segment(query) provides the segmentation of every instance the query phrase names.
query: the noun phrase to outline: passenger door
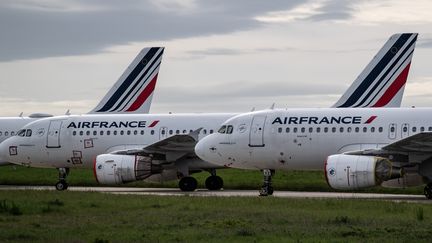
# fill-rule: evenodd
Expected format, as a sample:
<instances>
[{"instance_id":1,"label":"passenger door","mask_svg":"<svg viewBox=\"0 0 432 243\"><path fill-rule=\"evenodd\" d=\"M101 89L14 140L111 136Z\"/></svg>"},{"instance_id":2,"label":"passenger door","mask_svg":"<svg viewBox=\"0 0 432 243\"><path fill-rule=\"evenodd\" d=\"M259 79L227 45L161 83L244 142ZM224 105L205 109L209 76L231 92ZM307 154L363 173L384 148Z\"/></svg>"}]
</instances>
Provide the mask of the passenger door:
<instances>
[{"instance_id":1,"label":"passenger door","mask_svg":"<svg viewBox=\"0 0 432 243\"><path fill-rule=\"evenodd\" d=\"M263 147L265 146L264 141L264 130L266 118L266 116L254 116L251 123L251 126L249 138L249 146L252 147Z\"/></svg>"},{"instance_id":2,"label":"passenger door","mask_svg":"<svg viewBox=\"0 0 432 243\"><path fill-rule=\"evenodd\" d=\"M47 134L47 143L46 147L49 148L59 148L61 147L60 142L60 138L61 126L63 121L61 120L52 120L54 121L50 121L50 122Z\"/></svg>"}]
</instances>

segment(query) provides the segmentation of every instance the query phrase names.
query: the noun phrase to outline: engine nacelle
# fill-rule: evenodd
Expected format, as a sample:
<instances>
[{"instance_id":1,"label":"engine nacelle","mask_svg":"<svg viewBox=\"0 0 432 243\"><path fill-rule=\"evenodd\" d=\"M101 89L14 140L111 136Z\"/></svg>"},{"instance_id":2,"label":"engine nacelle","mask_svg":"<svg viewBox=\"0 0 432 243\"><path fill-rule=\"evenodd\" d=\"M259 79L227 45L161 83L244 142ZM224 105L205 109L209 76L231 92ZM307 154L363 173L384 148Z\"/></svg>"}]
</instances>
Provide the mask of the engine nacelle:
<instances>
[{"instance_id":1,"label":"engine nacelle","mask_svg":"<svg viewBox=\"0 0 432 243\"><path fill-rule=\"evenodd\" d=\"M386 158L371 156L362 156L338 154L340 155L332 155L328 157L325 166L325 174L328 185L335 189L360 189L379 185L383 182L391 179L400 178L403 174L401 169L393 166L391 161Z\"/></svg>"},{"instance_id":2,"label":"engine nacelle","mask_svg":"<svg viewBox=\"0 0 432 243\"><path fill-rule=\"evenodd\" d=\"M134 155L103 154L96 157L94 164L94 175L97 181L102 184L122 184L139 180L143 180L155 174L160 174L162 171L162 166L159 164L154 164L151 157Z\"/></svg>"}]
</instances>

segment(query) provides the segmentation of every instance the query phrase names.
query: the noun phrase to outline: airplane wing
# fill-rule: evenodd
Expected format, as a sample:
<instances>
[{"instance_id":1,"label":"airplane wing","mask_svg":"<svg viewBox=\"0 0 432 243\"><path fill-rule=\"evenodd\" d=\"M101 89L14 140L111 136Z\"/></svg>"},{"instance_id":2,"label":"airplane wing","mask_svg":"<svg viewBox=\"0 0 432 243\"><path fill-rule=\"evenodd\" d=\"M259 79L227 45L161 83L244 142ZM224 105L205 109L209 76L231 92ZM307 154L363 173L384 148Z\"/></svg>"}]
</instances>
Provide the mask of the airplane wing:
<instances>
[{"instance_id":1,"label":"airplane wing","mask_svg":"<svg viewBox=\"0 0 432 243\"><path fill-rule=\"evenodd\" d=\"M387 145L382 148L384 150L390 151L409 152L432 152L432 133L430 132L423 132L408 137L395 142L391 144Z\"/></svg>"},{"instance_id":2,"label":"airplane wing","mask_svg":"<svg viewBox=\"0 0 432 243\"><path fill-rule=\"evenodd\" d=\"M397 141L393 143L386 145L379 149L368 149L360 151L349 151L344 154L359 155L382 155L399 154L416 153L420 153L425 154L432 153L432 132L423 132L405 138Z\"/></svg>"},{"instance_id":3,"label":"airplane wing","mask_svg":"<svg viewBox=\"0 0 432 243\"><path fill-rule=\"evenodd\" d=\"M134 149L117 151L113 154L141 155L163 155L168 162L174 161L186 155L195 155L194 148L198 140L198 136L202 128L200 128L188 134L180 134L174 135L146 146L141 149Z\"/></svg>"}]
</instances>

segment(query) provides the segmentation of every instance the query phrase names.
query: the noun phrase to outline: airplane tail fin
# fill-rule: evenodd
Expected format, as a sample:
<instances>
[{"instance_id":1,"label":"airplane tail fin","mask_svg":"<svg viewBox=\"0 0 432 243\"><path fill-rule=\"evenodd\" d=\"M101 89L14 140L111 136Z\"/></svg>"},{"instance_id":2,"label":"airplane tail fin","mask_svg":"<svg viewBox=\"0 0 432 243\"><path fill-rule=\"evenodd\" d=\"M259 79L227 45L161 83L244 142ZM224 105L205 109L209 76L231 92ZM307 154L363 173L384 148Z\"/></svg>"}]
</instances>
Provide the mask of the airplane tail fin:
<instances>
[{"instance_id":1,"label":"airplane tail fin","mask_svg":"<svg viewBox=\"0 0 432 243\"><path fill-rule=\"evenodd\" d=\"M163 47L143 48L141 51L124 72L114 85L95 108L89 112L94 114L107 113L148 113L150 109L153 93L156 83L164 49Z\"/></svg>"},{"instance_id":2,"label":"airplane tail fin","mask_svg":"<svg viewBox=\"0 0 432 243\"><path fill-rule=\"evenodd\" d=\"M348 89L336 103L332 107L344 108L351 107L400 107L405 85L408 75L418 33L402 33L392 35L390 38Z\"/></svg>"}]
</instances>

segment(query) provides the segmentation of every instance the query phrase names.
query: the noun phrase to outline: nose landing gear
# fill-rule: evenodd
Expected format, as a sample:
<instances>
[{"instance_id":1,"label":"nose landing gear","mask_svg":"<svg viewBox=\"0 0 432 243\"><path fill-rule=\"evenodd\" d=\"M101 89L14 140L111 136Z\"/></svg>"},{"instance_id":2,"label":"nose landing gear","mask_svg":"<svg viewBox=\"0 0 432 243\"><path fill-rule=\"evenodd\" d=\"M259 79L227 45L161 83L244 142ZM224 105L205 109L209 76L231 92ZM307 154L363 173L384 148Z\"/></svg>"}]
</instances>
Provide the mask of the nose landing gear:
<instances>
[{"instance_id":1,"label":"nose landing gear","mask_svg":"<svg viewBox=\"0 0 432 243\"><path fill-rule=\"evenodd\" d=\"M272 178L275 172L276 171L268 169L264 169L262 170L264 179L263 181L263 185L259 193L260 193L260 196L264 196L273 195Z\"/></svg>"},{"instance_id":2,"label":"nose landing gear","mask_svg":"<svg viewBox=\"0 0 432 243\"><path fill-rule=\"evenodd\" d=\"M205 185L208 190L220 190L222 187L223 189L223 179L220 177L216 175L216 170L214 169L212 169L210 170L211 176L208 177L205 182Z\"/></svg>"},{"instance_id":3,"label":"nose landing gear","mask_svg":"<svg viewBox=\"0 0 432 243\"><path fill-rule=\"evenodd\" d=\"M59 180L56 184L55 186L58 191L62 191L67 189L68 187L68 183L66 182L66 178L69 174L69 168L58 168L59 176Z\"/></svg>"},{"instance_id":4,"label":"nose landing gear","mask_svg":"<svg viewBox=\"0 0 432 243\"><path fill-rule=\"evenodd\" d=\"M432 183L429 183L425 186L424 191L424 195L425 195L427 199L432 199Z\"/></svg>"}]
</instances>

